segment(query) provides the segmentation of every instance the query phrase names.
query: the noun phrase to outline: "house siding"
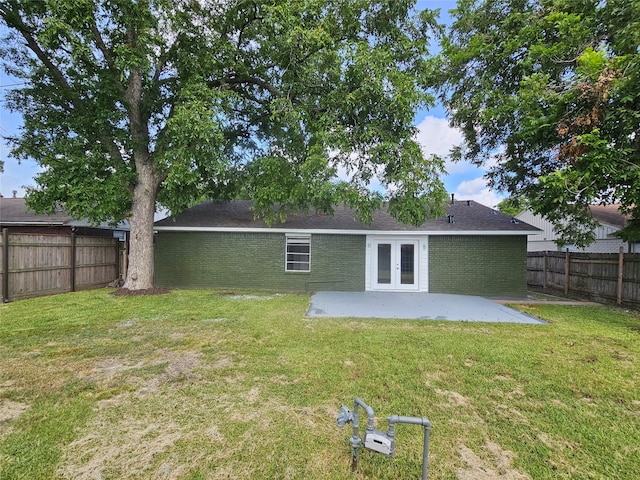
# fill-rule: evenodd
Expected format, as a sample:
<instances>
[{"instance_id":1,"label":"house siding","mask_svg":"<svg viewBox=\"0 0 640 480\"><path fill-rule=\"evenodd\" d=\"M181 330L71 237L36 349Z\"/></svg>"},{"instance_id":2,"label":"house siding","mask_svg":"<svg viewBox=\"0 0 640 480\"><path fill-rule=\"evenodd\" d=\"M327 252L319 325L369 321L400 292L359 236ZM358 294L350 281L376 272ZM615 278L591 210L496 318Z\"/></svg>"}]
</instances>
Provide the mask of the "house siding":
<instances>
[{"instance_id":1,"label":"house siding","mask_svg":"<svg viewBox=\"0 0 640 480\"><path fill-rule=\"evenodd\" d=\"M365 235L333 235L315 234L311 236L311 272L285 272L285 235L280 233L204 232L159 232L156 237L155 266L155 284L160 287L171 288L225 288L260 289L276 291L315 291L319 290L360 291L365 290Z\"/></svg>"},{"instance_id":2,"label":"house siding","mask_svg":"<svg viewBox=\"0 0 640 480\"><path fill-rule=\"evenodd\" d=\"M547 251L564 251L568 247L570 251L582 253L618 253L621 245L626 253L632 252L630 244L626 243L621 239L614 237L614 233L618 231L619 227L603 224L594 229L595 240L592 244L582 248L571 245L558 246L554 243L559 237L556 233L552 223L541 216L535 214L529 210L525 210L516 216L517 219L534 226L542 230L542 232L536 235L532 235L528 237L528 252Z\"/></svg>"},{"instance_id":3,"label":"house siding","mask_svg":"<svg viewBox=\"0 0 640 480\"><path fill-rule=\"evenodd\" d=\"M468 236L446 235L444 236L431 236L429 240L429 291L433 293L443 293L477 295L526 296L526 261L527 241L526 236Z\"/></svg>"}]
</instances>

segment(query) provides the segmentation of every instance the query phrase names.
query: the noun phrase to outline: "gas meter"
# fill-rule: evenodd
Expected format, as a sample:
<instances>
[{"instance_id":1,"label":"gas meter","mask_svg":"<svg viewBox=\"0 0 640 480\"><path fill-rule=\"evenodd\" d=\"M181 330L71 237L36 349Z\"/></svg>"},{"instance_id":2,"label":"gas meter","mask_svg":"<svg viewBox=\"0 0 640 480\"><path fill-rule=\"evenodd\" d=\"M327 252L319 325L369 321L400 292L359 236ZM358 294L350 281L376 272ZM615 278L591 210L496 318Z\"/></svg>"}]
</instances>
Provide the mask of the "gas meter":
<instances>
[{"instance_id":1,"label":"gas meter","mask_svg":"<svg viewBox=\"0 0 640 480\"><path fill-rule=\"evenodd\" d=\"M388 456L392 456L394 451L394 440L388 437L386 433L378 430L371 431L366 431L364 439L364 447L368 449Z\"/></svg>"}]
</instances>

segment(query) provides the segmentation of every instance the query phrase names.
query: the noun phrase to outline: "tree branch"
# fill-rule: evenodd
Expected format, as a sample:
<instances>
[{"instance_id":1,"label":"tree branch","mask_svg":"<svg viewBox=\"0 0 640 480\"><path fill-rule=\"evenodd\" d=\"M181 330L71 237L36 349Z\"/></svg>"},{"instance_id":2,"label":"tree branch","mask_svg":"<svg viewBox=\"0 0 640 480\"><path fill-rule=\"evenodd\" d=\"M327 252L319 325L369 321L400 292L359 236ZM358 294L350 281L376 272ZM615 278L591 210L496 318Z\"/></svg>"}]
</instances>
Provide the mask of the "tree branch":
<instances>
[{"instance_id":1,"label":"tree branch","mask_svg":"<svg viewBox=\"0 0 640 480\"><path fill-rule=\"evenodd\" d=\"M284 95L280 90L271 84L261 79L247 75L234 75L234 76L226 78L224 82L231 85L242 84L251 84L259 87L267 91L273 95L279 98L283 97Z\"/></svg>"},{"instance_id":2,"label":"tree branch","mask_svg":"<svg viewBox=\"0 0 640 480\"><path fill-rule=\"evenodd\" d=\"M49 72L54 82L58 84L65 92L66 96L70 99L71 106L65 105L61 105L67 112L72 113L77 110L82 110L87 108L82 99L72 87L67 80L64 74L51 60L45 51L41 48L33 34L34 30L24 23L17 9L15 2L10 2L15 10L9 10L4 7L0 7L0 11L4 19L8 26L15 29L27 41L27 46L36 56ZM112 138L103 133L98 137L106 148L109 154L120 161L124 161L121 153L119 149L115 144Z\"/></svg>"},{"instance_id":3,"label":"tree branch","mask_svg":"<svg viewBox=\"0 0 640 480\"><path fill-rule=\"evenodd\" d=\"M89 26L95 42L98 49L102 54L112 75L116 83L120 88L121 93L124 93L125 89L124 85L120 81L121 72L116 68L112 52L107 47L97 26L94 17L93 20Z\"/></svg>"},{"instance_id":4,"label":"tree branch","mask_svg":"<svg viewBox=\"0 0 640 480\"><path fill-rule=\"evenodd\" d=\"M20 17L19 12L15 11L11 11L12 15L2 14L8 26L19 32L26 41L28 47L36 56L48 70L52 76L55 82L59 84L66 92L71 99L76 109L80 99L73 89L72 89L62 71L52 62L48 56L40 47L32 33L32 29L25 24Z\"/></svg>"}]
</instances>

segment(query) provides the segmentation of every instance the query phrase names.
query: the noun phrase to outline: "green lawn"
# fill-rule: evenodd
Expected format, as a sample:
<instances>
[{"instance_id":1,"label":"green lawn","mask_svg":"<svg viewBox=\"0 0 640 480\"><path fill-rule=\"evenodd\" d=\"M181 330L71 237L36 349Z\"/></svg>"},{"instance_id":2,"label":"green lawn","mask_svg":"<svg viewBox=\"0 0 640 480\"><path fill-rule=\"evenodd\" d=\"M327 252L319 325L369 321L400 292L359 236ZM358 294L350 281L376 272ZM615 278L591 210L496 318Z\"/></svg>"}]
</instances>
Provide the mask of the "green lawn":
<instances>
[{"instance_id":1,"label":"green lawn","mask_svg":"<svg viewBox=\"0 0 640 480\"><path fill-rule=\"evenodd\" d=\"M25 300L0 306L0 479L263 479L417 479L421 473L423 428L399 424L396 429L396 454L392 459L362 450L356 474L350 473L350 425L340 430L334 419L342 402L350 406L357 395L375 409L380 430L387 430L387 415L427 417L432 421L429 479L636 479L640 464L640 314L610 307L539 305L520 306L522 310L551 322L547 325L516 325L421 321L304 318L310 297L303 295L277 295L204 291L178 291L154 297L112 297L106 289Z\"/></svg>"}]
</instances>

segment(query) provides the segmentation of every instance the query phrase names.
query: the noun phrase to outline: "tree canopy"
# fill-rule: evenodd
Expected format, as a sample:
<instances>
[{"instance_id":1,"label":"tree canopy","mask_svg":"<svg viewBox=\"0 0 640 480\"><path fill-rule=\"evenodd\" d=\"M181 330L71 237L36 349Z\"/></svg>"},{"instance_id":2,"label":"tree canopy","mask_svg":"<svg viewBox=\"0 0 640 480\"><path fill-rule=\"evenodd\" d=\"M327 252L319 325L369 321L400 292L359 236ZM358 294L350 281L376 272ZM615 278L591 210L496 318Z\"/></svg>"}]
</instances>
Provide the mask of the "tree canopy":
<instances>
[{"instance_id":1,"label":"tree canopy","mask_svg":"<svg viewBox=\"0 0 640 480\"><path fill-rule=\"evenodd\" d=\"M640 69L640 0L459 0L440 55L436 63L442 98L451 116L451 124L463 131L465 143L454 152L455 157L488 166L491 186L526 199L533 210L551 220L565 243L585 245L593 241L593 221L588 206L593 203L618 203L633 217L621 235L628 240L640 240Z\"/></svg>"},{"instance_id":2,"label":"tree canopy","mask_svg":"<svg viewBox=\"0 0 640 480\"><path fill-rule=\"evenodd\" d=\"M35 159L43 168L28 196L29 206L44 212L60 204L73 215L99 221L129 219L131 226L130 264L125 287L135 290L152 286L153 211L160 204L175 213L203 199L248 198L254 200L255 214L271 221L283 220L289 211L311 208L329 213L338 201L357 207L364 220L386 199L391 213L404 222L417 223L442 213L445 190L439 178L444 164L435 156L427 160L415 139L415 111L435 101L429 93L428 44L436 26L432 12L415 12L409 0L236 0L4 0L0 5L0 17L8 33L0 48L6 71L26 84L7 93L7 106L23 115L24 124L12 143L14 157ZM377 177L387 189L384 196L370 188Z\"/></svg>"},{"instance_id":3,"label":"tree canopy","mask_svg":"<svg viewBox=\"0 0 640 480\"><path fill-rule=\"evenodd\" d=\"M498 203L496 207L498 211L510 216L514 217L520 213L525 209L528 208L528 202L522 197L507 197Z\"/></svg>"}]
</instances>

